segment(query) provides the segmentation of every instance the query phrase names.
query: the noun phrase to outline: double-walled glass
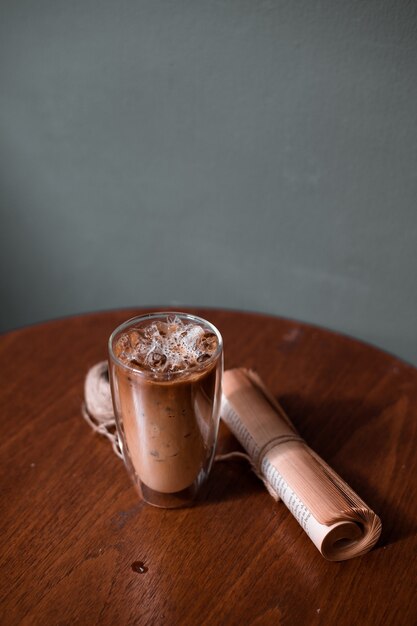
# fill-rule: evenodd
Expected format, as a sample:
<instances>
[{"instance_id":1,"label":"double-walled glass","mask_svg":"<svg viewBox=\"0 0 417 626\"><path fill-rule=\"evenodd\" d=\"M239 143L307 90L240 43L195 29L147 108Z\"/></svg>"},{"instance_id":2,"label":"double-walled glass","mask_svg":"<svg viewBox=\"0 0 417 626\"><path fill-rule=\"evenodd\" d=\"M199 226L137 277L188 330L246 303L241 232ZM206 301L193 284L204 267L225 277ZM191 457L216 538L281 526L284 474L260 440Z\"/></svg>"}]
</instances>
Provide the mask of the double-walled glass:
<instances>
[{"instance_id":1,"label":"double-walled glass","mask_svg":"<svg viewBox=\"0 0 417 626\"><path fill-rule=\"evenodd\" d=\"M144 500L152 505L167 508L173 508L191 504L211 468L218 433L223 365L223 339L216 327L204 319L184 313L169 313L146 314L129 320L114 330L109 340L109 371L116 422L124 459L130 475ZM129 335L129 331L145 328L154 322L169 322L178 317L184 325L197 325L217 341L215 350L206 360L178 371L154 371L123 361L116 355L115 348L122 335Z\"/></svg>"}]
</instances>

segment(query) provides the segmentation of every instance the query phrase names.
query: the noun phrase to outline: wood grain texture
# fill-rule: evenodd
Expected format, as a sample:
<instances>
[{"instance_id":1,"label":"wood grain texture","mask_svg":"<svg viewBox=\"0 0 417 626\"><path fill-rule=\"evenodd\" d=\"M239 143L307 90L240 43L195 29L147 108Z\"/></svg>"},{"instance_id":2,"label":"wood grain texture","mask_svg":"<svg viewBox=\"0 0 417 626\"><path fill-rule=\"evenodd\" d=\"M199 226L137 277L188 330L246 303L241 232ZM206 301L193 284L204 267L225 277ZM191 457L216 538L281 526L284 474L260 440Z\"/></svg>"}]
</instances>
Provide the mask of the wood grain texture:
<instances>
[{"instance_id":1,"label":"wood grain texture","mask_svg":"<svg viewBox=\"0 0 417 626\"><path fill-rule=\"evenodd\" d=\"M106 356L107 337L117 324L144 310L124 310L73 317L19 330L0 337L2 457L0 624L154 624L158 625L379 624L416 624L417 484L417 370L389 355L347 337L293 321L255 314L213 310L192 310L217 324L225 340L226 367L255 367L310 445L344 478L382 519L383 537L375 549L363 557L341 563L325 562L283 504L275 503L242 460L216 464L196 507L180 510L157 510L141 502L124 468L106 441L93 434L80 416L84 376L89 367ZM224 450L235 444L223 427L220 445ZM132 571L132 563L143 562L144 573Z\"/></svg>"}]
</instances>

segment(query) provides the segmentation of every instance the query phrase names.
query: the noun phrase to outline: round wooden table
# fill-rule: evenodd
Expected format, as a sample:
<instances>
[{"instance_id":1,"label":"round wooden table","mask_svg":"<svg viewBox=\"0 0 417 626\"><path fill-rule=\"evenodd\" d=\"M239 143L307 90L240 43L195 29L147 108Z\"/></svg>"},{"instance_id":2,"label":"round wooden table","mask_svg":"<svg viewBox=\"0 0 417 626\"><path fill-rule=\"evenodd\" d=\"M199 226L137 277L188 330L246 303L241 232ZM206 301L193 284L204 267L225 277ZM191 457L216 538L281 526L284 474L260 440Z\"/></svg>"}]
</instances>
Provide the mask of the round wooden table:
<instances>
[{"instance_id":1,"label":"round wooden table","mask_svg":"<svg viewBox=\"0 0 417 626\"><path fill-rule=\"evenodd\" d=\"M345 336L302 323L258 314L216 310L192 310L215 323L224 336L226 367L246 366L256 369L291 417L303 437L351 486L382 519L383 533L378 545L365 556L341 563L326 562L282 503L275 503L243 460L216 463L201 499L192 509L158 510L141 502L121 461L114 455L108 442L93 433L81 416L84 377L89 367L106 357L108 335L120 323L144 309L106 312L62 319L4 334L0 339L2 439L1 624L101 624L178 625L359 624L416 624L417 488L417 370L390 355ZM223 430L219 449L230 444L231 437ZM144 564L135 572L131 565L139 560Z\"/></svg>"}]
</instances>

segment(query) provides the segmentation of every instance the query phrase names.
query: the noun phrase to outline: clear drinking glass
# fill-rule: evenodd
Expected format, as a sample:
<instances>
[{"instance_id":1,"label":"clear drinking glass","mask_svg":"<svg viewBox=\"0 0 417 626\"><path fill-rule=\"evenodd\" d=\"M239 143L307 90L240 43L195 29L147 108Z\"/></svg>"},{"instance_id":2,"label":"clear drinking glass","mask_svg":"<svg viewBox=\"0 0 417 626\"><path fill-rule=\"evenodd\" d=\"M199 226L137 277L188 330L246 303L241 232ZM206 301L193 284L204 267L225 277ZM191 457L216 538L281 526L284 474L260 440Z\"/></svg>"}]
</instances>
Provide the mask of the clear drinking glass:
<instances>
[{"instance_id":1,"label":"clear drinking glass","mask_svg":"<svg viewBox=\"0 0 417 626\"><path fill-rule=\"evenodd\" d=\"M210 471L218 433L223 365L223 342L219 331L209 322L199 317L184 313L159 312L144 315L130 319L114 330L109 340L109 371L116 422L124 460L130 475L144 500L155 507L172 508L191 504ZM156 349L148 337L157 327L159 345ZM166 340L169 345L164 354L160 342ZM178 327L172 337L170 329ZM141 357L135 357L135 351L140 353ZM175 361L171 368L170 359Z\"/></svg>"}]
</instances>

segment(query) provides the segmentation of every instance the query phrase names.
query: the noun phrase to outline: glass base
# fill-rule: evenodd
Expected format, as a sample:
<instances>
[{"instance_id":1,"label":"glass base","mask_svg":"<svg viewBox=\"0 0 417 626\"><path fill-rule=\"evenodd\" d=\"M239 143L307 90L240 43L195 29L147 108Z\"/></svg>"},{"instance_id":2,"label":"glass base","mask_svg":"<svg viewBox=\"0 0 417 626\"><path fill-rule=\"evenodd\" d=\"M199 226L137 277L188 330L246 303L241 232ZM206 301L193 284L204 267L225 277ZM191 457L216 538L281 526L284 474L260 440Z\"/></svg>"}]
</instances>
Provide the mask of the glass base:
<instances>
[{"instance_id":1,"label":"glass base","mask_svg":"<svg viewBox=\"0 0 417 626\"><path fill-rule=\"evenodd\" d=\"M143 483L140 484L140 488L143 498L146 503L159 508L167 508L171 509L192 506L200 486L196 480L192 485L180 491L172 493L164 493L156 491L152 489Z\"/></svg>"}]
</instances>

